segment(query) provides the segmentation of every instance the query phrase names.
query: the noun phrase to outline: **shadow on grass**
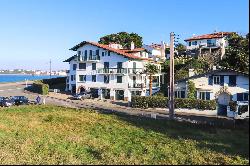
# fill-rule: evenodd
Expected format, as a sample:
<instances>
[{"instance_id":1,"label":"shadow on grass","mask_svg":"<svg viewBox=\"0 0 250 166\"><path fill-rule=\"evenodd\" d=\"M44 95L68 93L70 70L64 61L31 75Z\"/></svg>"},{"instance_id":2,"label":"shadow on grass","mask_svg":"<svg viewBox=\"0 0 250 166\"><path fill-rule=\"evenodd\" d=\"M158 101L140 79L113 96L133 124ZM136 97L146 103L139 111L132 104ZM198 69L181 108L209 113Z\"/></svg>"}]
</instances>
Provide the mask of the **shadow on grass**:
<instances>
[{"instance_id":1,"label":"shadow on grass","mask_svg":"<svg viewBox=\"0 0 250 166\"><path fill-rule=\"evenodd\" d=\"M193 140L197 141L197 147L201 149L209 149L213 151L234 156L239 155L244 158L249 158L249 130L245 128L226 128L222 126L212 126L208 124L194 124L186 122L182 122L174 121L167 119L154 119L140 116L130 115L125 113L117 112L113 112L109 110L95 107L95 109L100 110L97 112L104 114L112 114L117 116L120 120L128 122L130 124L148 131L152 131L163 134L171 138L176 139L186 139Z\"/></svg>"}]
</instances>

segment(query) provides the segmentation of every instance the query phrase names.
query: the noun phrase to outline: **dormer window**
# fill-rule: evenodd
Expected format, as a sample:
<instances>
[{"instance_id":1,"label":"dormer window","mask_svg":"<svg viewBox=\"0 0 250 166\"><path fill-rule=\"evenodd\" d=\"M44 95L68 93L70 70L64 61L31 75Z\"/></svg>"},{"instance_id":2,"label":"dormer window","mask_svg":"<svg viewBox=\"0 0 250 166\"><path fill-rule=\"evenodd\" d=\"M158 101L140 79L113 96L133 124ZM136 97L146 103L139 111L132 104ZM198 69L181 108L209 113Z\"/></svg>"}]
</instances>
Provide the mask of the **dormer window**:
<instances>
[{"instance_id":1,"label":"dormer window","mask_svg":"<svg viewBox=\"0 0 250 166\"><path fill-rule=\"evenodd\" d=\"M220 76L213 76L213 84L220 84Z\"/></svg>"}]
</instances>

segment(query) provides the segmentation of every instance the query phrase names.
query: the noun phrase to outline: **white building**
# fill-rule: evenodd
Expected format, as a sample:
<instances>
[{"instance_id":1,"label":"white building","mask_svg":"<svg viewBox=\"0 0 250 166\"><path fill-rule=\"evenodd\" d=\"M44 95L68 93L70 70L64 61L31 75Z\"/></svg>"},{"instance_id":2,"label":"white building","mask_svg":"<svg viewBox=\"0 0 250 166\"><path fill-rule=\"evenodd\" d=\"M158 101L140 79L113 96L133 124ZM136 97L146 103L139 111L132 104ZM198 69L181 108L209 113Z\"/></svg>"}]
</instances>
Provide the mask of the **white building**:
<instances>
[{"instance_id":1,"label":"white building","mask_svg":"<svg viewBox=\"0 0 250 166\"><path fill-rule=\"evenodd\" d=\"M155 62L153 59L148 57L148 52L143 48L135 48L133 42L131 44L131 49L122 49L122 46L114 43L107 45L100 44L93 42L84 41L70 49L78 53L63 62L69 62L70 66L70 70L67 71L67 85L66 90L73 93L77 93L82 92L87 90L91 90L94 97L100 97L113 100L123 100L130 101L132 95L148 95L149 87L149 80L147 75L143 73L147 63L153 63L157 65L160 71L161 67L160 62ZM159 91L160 85L160 73L154 74L153 86L153 92Z\"/></svg>"},{"instance_id":2,"label":"white building","mask_svg":"<svg viewBox=\"0 0 250 166\"><path fill-rule=\"evenodd\" d=\"M211 53L214 51L220 50L221 52L221 58L223 57L225 53L225 49L228 45L226 38L229 35L233 33L231 32L214 32L216 33L202 35L196 36L186 39L185 40L187 44L187 51L189 51L194 54L195 49L196 50L199 50L199 54L202 54L204 50L205 51L209 51Z\"/></svg>"},{"instance_id":3,"label":"white building","mask_svg":"<svg viewBox=\"0 0 250 166\"><path fill-rule=\"evenodd\" d=\"M165 49L170 47L168 46L170 45L168 45L163 42L160 43L162 44L156 44L152 43L151 45L145 45L144 43L143 48L145 48L149 53L149 57L154 59L156 60L160 60L164 61L169 58L169 57L170 56L165 54Z\"/></svg>"},{"instance_id":4,"label":"white building","mask_svg":"<svg viewBox=\"0 0 250 166\"><path fill-rule=\"evenodd\" d=\"M191 81L195 84L196 92L196 98L204 100L216 100L219 106L219 112L225 113L226 109L226 106L228 106L230 101L244 102L248 102L249 98L249 75L245 73L228 69L215 69L212 71L202 74L198 75L194 75L193 69L189 69L189 78L177 81L175 87L175 97L182 98L186 98L188 90L187 85L187 81Z\"/></svg>"}]
</instances>

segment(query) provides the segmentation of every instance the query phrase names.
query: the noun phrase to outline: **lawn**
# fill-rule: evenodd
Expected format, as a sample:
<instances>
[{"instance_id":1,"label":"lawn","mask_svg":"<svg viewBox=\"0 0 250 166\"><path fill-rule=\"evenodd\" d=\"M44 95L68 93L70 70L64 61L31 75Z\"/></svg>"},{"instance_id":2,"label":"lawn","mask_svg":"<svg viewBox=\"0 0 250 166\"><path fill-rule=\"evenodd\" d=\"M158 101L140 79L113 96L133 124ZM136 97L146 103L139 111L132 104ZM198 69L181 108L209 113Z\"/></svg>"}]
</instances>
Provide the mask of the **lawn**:
<instances>
[{"instance_id":1,"label":"lawn","mask_svg":"<svg viewBox=\"0 0 250 166\"><path fill-rule=\"evenodd\" d=\"M142 117L105 114L97 113L94 111L80 110L51 106L26 106L22 107L0 108L0 164L249 164L249 132L245 130L237 130L197 126L185 123L181 123L164 120L147 119Z\"/></svg>"}]
</instances>

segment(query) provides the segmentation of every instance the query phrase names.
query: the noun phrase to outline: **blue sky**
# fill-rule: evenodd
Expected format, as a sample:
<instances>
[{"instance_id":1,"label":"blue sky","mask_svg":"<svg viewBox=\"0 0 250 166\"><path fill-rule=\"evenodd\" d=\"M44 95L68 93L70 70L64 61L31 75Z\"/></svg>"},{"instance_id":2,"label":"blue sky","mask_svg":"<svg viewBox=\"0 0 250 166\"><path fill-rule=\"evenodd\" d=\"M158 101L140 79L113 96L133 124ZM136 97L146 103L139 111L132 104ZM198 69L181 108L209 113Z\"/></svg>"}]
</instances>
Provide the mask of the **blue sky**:
<instances>
[{"instance_id":1,"label":"blue sky","mask_svg":"<svg viewBox=\"0 0 250 166\"><path fill-rule=\"evenodd\" d=\"M74 54L74 52L67 50L83 40L97 41L101 36L122 31L137 33L142 36L145 44L149 44L153 42L158 43L163 40L169 43L169 33L173 31L181 36L180 42L194 34L212 33L214 30L221 31L235 31L244 34L248 32L249 26L249 7L248 0L209 0L205 1L197 0L0 0L0 69L12 69L16 68L49 70L49 60L52 59L52 68L55 70L68 68L68 64L61 62Z\"/></svg>"}]
</instances>

